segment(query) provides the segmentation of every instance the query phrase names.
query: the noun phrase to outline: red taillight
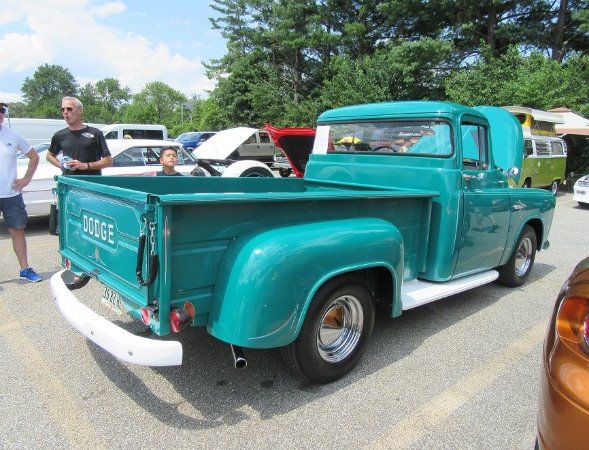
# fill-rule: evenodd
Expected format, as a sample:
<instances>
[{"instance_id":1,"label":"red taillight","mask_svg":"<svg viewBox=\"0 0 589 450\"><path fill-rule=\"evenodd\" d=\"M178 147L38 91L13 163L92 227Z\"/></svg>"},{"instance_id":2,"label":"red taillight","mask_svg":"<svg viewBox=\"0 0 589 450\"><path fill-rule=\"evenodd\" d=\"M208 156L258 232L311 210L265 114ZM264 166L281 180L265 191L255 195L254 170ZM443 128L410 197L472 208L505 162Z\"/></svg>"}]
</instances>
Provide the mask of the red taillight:
<instances>
[{"instance_id":1,"label":"red taillight","mask_svg":"<svg viewBox=\"0 0 589 450\"><path fill-rule=\"evenodd\" d=\"M142 307L140 311L141 315L141 319L144 324L149 326L153 317L153 309L149 307Z\"/></svg>"},{"instance_id":2,"label":"red taillight","mask_svg":"<svg viewBox=\"0 0 589 450\"><path fill-rule=\"evenodd\" d=\"M172 332L178 333L191 322L195 315L195 309L193 305L189 302L185 302L182 308L177 308L172 310L169 315L170 323L170 328Z\"/></svg>"},{"instance_id":3,"label":"red taillight","mask_svg":"<svg viewBox=\"0 0 589 450\"><path fill-rule=\"evenodd\" d=\"M66 258L64 262L65 268L68 270L72 269L71 268L71 262L70 260Z\"/></svg>"}]
</instances>

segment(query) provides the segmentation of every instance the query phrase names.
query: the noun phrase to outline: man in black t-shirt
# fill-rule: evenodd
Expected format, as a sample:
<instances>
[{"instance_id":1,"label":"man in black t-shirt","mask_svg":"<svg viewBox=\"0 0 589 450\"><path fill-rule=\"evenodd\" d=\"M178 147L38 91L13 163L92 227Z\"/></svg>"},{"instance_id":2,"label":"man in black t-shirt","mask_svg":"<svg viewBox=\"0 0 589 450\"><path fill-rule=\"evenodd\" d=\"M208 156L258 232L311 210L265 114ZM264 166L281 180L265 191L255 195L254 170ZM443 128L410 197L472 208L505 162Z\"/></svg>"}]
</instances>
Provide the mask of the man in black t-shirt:
<instances>
[{"instance_id":1,"label":"man in black t-shirt","mask_svg":"<svg viewBox=\"0 0 589 450\"><path fill-rule=\"evenodd\" d=\"M96 128L88 126L82 123L83 105L76 97L63 97L61 105L61 110L68 127L57 132L53 135L46 159L53 165L62 169L64 175L100 175L103 168L112 166L112 158L105 139L103 133ZM63 164L56 158L60 152L63 158Z\"/></svg>"}]
</instances>

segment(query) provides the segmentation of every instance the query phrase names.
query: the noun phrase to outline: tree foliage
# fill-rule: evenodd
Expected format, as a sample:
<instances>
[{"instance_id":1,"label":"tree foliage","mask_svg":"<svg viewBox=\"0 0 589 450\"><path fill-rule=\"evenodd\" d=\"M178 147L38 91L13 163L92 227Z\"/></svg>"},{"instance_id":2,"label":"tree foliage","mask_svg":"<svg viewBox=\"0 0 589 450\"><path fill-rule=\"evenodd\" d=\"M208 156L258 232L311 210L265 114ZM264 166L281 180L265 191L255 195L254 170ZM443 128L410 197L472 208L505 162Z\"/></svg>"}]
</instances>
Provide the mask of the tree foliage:
<instances>
[{"instance_id":1,"label":"tree foliage","mask_svg":"<svg viewBox=\"0 0 589 450\"><path fill-rule=\"evenodd\" d=\"M318 114L329 108L356 103L412 99L447 99L468 104L523 105L541 109L566 106L580 113L589 114L588 75L589 19L588 0L483 0L477 3L466 0L229 0L212 0L211 6L219 15L210 22L226 40L227 50L222 57L207 64L207 75L218 83L205 100L193 96L188 103L186 95L159 81L148 82L141 91L134 94L112 77L80 87L69 71L59 66L42 65L23 85L24 103L19 112L34 117L59 117L59 99L65 95L78 95L85 104L85 120L108 123L119 121L165 124L175 134L190 130L213 130L241 125L260 126L268 122L280 126L312 126Z\"/></svg>"},{"instance_id":2,"label":"tree foliage","mask_svg":"<svg viewBox=\"0 0 589 450\"><path fill-rule=\"evenodd\" d=\"M517 105L546 110L561 106L568 107L580 113L589 114L589 85L579 80L589 80L589 55L579 55L569 59L564 65L539 53L534 53L529 56L522 56L514 46L505 55L498 57L487 56L470 67L449 76L446 81L446 89L450 100L468 105L484 104L497 105Z\"/></svg>"},{"instance_id":3,"label":"tree foliage","mask_svg":"<svg viewBox=\"0 0 589 450\"><path fill-rule=\"evenodd\" d=\"M61 100L64 96L77 96L79 92L79 87L74 77L69 70L58 65L53 65L45 64L37 68L31 78L26 77L23 83L21 90L23 94L24 101L27 106L27 114L32 117L45 118L61 118L60 110Z\"/></svg>"},{"instance_id":4,"label":"tree foliage","mask_svg":"<svg viewBox=\"0 0 589 450\"><path fill-rule=\"evenodd\" d=\"M132 103L124 110L124 118L126 122L147 123L156 123L165 125L171 128L176 123L181 121L182 109L182 104L188 100L185 95L162 82L158 81L154 81L146 84L142 91L133 96Z\"/></svg>"}]
</instances>

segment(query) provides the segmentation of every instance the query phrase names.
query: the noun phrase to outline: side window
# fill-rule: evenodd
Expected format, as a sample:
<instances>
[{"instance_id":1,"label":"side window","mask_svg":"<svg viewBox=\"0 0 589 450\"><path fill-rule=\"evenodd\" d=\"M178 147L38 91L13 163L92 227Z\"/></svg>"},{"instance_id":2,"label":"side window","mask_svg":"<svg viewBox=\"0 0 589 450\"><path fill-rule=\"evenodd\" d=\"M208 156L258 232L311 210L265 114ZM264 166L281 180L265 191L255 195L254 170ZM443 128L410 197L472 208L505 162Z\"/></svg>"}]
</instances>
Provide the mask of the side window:
<instances>
[{"instance_id":1,"label":"side window","mask_svg":"<svg viewBox=\"0 0 589 450\"><path fill-rule=\"evenodd\" d=\"M475 168L481 170L486 170L488 167L488 148L487 129L484 125L471 123L463 123L461 127L462 133L463 168Z\"/></svg>"},{"instance_id":2,"label":"side window","mask_svg":"<svg viewBox=\"0 0 589 450\"><path fill-rule=\"evenodd\" d=\"M144 153L146 166L147 165L159 165L160 163L159 158L159 154L161 150L161 146L157 148L146 148Z\"/></svg>"},{"instance_id":3,"label":"side window","mask_svg":"<svg viewBox=\"0 0 589 450\"><path fill-rule=\"evenodd\" d=\"M565 153L563 147L562 142L557 141L553 141L552 144L552 154L555 155L561 156L565 155Z\"/></svg>"},{"instance_id":4,"label":"side window","mask_svg":"<svg viewBox=\"0 0 589 450\"><path fill-rule=\"evenodd\" d=\"M117 139L118 137L117 132L118 131L115 130L111 131L105 135L105 139Z\"/></svg>"},{"instance_id":5,"label":"side window","mask_svg":"<svg viewBox=\"0 0 589 450\"><path fill-rule=\"evenodd\" d=\"M163 138L163 132L160 130L143 130L146 139L155 139L162 140Z\"/></svg>"},{"instance_id":6,"label":"side window","mask_svg":"<svg viewBox=\"0 0 589 450\"><path fill-rule=\"evenodd\" d=\"M524 157L532 156L534 153L533 146L533 142L530 140L525 140L524 145Z\"/></svg>"},{"instance_id":7,"label":"side window","mask_svg":"<svg viewBox=\"0 0 589 450\"><path fill-rule=\"evenodd\" d=\"M141 166L145 165L144 156L147 149L139 147L132 147L121 153L113 158L113 167L122 167Z\"/></svg>"},{"instance_id":8,"label":"side window","mask_svg":"<svg viewBox=\"0 0 589 450\"><path fill-rule=\"evenodd\" d=\"M537 140L536 143L536 151L538 156L550 156L551 154L551 145L549 141L543 141Z\"/></svg>"},{"instance_id":9,"label":"side window","mask_svg":"<svg viewBox=\"0 0 589 450\"><path fill-rule=\"evenodd\" d=\"M264 132L260 132L259 134L260 142L266 144L272 143L271 142L268 133Z\"/></svg>"},{"instance_id":10,"label":"side window","mask_svg":"<svg viewBox=\"0 0 589 450\"><path fill-rule=\"evenodd\" d=\"M244 143L247 144L255 144L256 142L256 135L255 133L247 139Z\"/></svg>"}]
</instances>

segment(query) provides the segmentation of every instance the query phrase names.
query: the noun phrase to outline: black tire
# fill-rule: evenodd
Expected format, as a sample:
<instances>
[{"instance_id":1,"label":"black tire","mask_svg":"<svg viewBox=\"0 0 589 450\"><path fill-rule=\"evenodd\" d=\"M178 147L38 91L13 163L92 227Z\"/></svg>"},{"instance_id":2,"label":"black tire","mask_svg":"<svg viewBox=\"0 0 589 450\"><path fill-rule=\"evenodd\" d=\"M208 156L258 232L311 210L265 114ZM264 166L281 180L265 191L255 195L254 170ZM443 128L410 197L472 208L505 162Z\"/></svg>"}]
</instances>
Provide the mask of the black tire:
<instances>
[{"instance_id":1,"label":"black tire","mask_svg":"<svg viewBox=\"0 0 589 450\"><path fill-rule=\"evenodd\" d=\"M560 184L559 180L554 180L551 185L550 189L553 195L555 196L557 195Z\"/></svg>"},{"instance_id":2,"label":"black tire","mask_svg":"<svg viewBox=\"0 0 589 450\"><path fill-rule=\"evenodd\" d=\"M247 169L239 176L242 177L273 177L273 175L270 169L266 169L259 167L252 167Z\"/></svg>"},{"instance_id":3,"label":"black tire","mask_svg":"<svg viewBox=\"0 0 589 450\"><path fill-rule=\"evenodd\" d=\"M578 202L578 205L582 208L589 208L589 203L582 202Z\"/></svg>"},{"instance_id":4,"label":"black tire","mask_svg":"<svg viewBox=\"0 0 589 450\"><path fill-rule=\"evenodd\" d=\"M281 349L286 363L301 375L314 382L327 383L337 380L351 371L366 350L374 325L374 305L370 292L359 280L346 278L335 280L324 285L316 294L310 306L298 338L291 344Z\"/></svg>"},{"instance_id":5,"label":"black tire","mask_svg":"<svg viewBox=\"0 0 589 450\"><path fill-rule=\"evenodd\" d=\"M507 263L499 268L499 283L511 287L515 287L523 285L526 281L532 269L534 263L537 247L537 240L535 232L531 226L526 225L522 231L514 249Z\"/></svg>"},{"instance_id":6,"label":"black tire","mask_svg":"<svg viewBox=\"0 0 589 450\"><path fill-rule=\"evenodd\" d=\"M531 181L530 179L526 179L523 184L522 187L523 188L530 188L531 186Z\"/></svg>"},{"instance_id":7,"label":"black tire","mask_svg":"<svg viewBox=\"0 0 589 450\"><path fill-rule=\"evenodd\" d=\"M292 169L288 169L280 168L278 171L281 177L288 177L291 175L292 171Z\"/></svg>"}]
</instances>

